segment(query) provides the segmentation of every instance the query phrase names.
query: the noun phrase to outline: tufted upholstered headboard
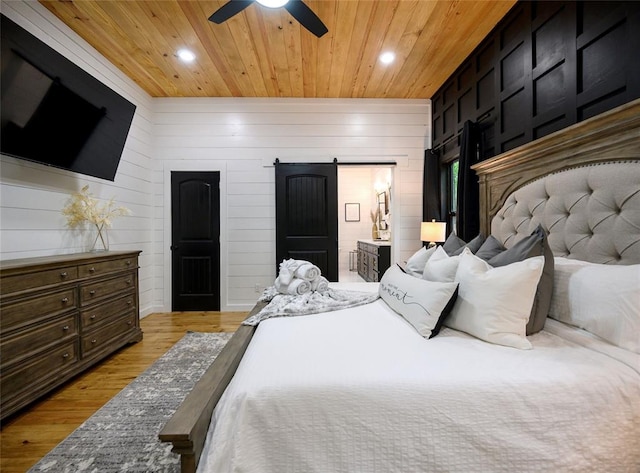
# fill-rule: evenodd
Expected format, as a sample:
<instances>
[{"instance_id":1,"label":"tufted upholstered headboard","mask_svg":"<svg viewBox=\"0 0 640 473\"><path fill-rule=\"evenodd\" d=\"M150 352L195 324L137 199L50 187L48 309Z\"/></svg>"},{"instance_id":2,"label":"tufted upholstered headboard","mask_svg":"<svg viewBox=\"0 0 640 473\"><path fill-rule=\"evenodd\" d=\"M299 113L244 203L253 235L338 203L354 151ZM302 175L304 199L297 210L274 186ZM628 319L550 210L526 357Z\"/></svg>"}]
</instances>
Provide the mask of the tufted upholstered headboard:
<instances>
[{"instance_id":1,"label":"tufted upholstered headboard","mask_svg":"<svg viewBox=\"0 0 640 473\"><path fill-rule=\"evenodd\" d=\"M548 234L548 241L554 255L605 264L631 264L640 263L640 160L634 161L614 162L588 165L555 173L523 186L508 196L505 203L492 220L491 234L507 247L529 234L540 224Z\"/></svg>"},{"instance_id":2,"label":"tufted upholstered headboard","mask_svg":"<svg viewBox=\"0 0 640 473\"><path fill-rule=\"evenodd\" d=\"M480 184L481 231L485 234L490 233L508 247L532 231L540 223L549 234L549 243L554 255L607 264L640 264L640 99L475 165Z\"/></svg>"}]
</instances>

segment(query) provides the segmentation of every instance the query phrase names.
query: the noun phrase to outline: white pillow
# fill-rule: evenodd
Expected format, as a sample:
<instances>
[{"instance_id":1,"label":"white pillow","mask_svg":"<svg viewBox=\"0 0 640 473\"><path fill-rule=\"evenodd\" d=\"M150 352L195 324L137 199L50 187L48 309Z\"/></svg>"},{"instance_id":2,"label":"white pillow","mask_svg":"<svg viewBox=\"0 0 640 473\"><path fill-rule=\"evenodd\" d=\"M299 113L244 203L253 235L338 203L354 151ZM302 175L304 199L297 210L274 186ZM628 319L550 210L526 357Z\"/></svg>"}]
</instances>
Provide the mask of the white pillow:
<instances>
[{"instance_id":1,"label":"white pillow","mask_svg":"<svg viewBox=\"0 0 640 473\"><path fill-rule=\"evenodd\" d=\"M426 281L404 273L397 265L392 265L384 274L379 285L379 294L389 307L406 319L424 338L431 338L437 334L442 324L442 320L447 316L453 305L458 284L454 282L442 283Z\"/></svg>"},{"instance_id":2,"label":"white pillow","mask_svg":"<svg viewBox=\"0 0 640 473\"><path fill-rule=\"evenodd\" d=\"M440 282L452 282L454 281L461 255L465 253L472 254L468 248L464 247L460 255L453 256L449 256L444 249L440 246L426 263L422 274L422 278L429 281Z\"/></svg>"},{"instance_id":3,"label":"white pillow","mask_svg":"<svg viewBox=\"0 0 640 473\"><path fill-rule=\"evenodd\" d=\"M426 263L434 253L436 250L435 246L428 249L422 247L408 259L405 269L406 273L417 277L421 277Z\"/></svg>"},{"instance_id":4,"label":"white pillow","mask_svg":"<svg viewBox=\"0 0 640 473\"><path fill-rule=\"evenodd\" d=\"M561 321L586 330L619 347L640 354L640 265L610 265L598 264L564 258L555 257L554 287L549 316Z\"/></svg>"},{"instance_id":5,"label":"white pillow","mask_svg":"<svg viewBox=\"0 0 640 473\"><path fill-rule=\"evenodd\" d=\"M462 255L455 278L459 283L459 294L452 311L444 325L467 333L476 337L492 343L523 349L533 348L526 336L526 327L533 303L539 279L542 273L544 260L542 256L531 258L504 266L493 268L483 260L472 254L467 253Z\"/></svg>"}]
</instances>

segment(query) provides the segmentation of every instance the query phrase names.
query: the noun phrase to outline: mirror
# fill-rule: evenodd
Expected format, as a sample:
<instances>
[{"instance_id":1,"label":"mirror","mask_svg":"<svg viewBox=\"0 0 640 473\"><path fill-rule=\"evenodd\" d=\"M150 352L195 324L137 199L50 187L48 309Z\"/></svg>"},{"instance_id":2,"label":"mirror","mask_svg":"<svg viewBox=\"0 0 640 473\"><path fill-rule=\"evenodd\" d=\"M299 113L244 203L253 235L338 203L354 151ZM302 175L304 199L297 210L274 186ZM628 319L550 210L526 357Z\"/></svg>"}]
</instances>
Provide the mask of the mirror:
<instances>
[{"instance_id":1,"label":"mirror","mask_svg":"<svg viewBox=\"0 0 640 473\"><path fill-rule=\"evenodd\" d=\"M383 230L387 230L388 226L386 217L389 212L389 202L388 195L386 191L377 194L377 198L379 210L378 221L378 225L379 229Z\"/></svg>"}]
</instances>

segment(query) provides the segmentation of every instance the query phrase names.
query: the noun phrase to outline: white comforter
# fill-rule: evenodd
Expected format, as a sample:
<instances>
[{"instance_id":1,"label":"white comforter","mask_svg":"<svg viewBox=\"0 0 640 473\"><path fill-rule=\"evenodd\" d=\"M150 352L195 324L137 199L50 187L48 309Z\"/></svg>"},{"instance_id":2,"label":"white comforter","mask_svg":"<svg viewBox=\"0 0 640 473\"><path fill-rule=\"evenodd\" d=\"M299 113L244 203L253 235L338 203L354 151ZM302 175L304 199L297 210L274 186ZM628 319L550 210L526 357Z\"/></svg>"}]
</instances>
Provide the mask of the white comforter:
<instances>
[{"instance_id":1,"label":"white comforter","mask_svg":"<svg viewBox=\"0 0 640 473\"><path fill-rule=\"evenodd\" d=\"M216 409L198 472L233 472L280 473L341 472L640 472L640 357L628 357L621 363L607 345L588 338L583 346L578 333L551 320L546 330L530 337L534 350L519 350L487 343L447 328L436 337L427 341L381 300L368 305L324 314L262 321L232 381ZM569 341L561 334L570 330Z\"/></svg>"}]
</instances>

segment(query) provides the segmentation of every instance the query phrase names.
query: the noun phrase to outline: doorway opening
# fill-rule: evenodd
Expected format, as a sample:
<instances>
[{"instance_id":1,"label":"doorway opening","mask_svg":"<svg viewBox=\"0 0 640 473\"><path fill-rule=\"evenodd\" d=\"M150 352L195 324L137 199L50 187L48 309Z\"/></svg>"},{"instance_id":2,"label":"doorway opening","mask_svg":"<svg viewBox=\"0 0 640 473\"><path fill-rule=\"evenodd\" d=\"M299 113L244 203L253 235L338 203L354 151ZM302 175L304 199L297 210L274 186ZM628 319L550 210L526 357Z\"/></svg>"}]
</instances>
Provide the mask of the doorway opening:
<instances>
[{"instance_id":1,"label":"doorway opening","mask_svg":"<svg viewBox=\"0 0 640 473\"><path fill-rule=\"evenodd\" d=\"M339 272L338 281L343 282L365 282L358 268L358 258L357 254L359 241L376 245L388 246L391 253L393 226L392 212L394 201L392 197L394 165L338 165L338 268Z\"/></svg>"}]
</instances>

